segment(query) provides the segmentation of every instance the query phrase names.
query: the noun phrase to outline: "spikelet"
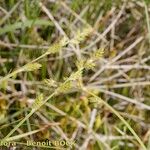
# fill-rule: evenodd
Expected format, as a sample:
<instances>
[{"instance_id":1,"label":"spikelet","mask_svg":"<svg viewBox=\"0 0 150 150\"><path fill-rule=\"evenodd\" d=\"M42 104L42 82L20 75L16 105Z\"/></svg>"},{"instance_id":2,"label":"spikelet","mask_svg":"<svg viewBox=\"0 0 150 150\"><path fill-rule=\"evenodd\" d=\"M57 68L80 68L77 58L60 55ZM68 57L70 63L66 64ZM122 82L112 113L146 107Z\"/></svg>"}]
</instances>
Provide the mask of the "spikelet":
<instances>
[{"instance_id":1,"label":"spikelet","mask_svg":"<svg viewBox=\"0 0 150 150\"><path fill-rule=\"evenodd\" d=\"M98 99L97 99L94 97L90 97L89 100L90 103L96 103L97 104L99 102Z\"/></svg>"},{"instance_id":2,"label":"spikelet","mask_svg":"<svg viewBox=\"0 0 150 150\"><path fill-rule=\"evenodd\" d=\"M102 107L103 105L103 103L96 97L90 97L88 100L91 105L95 108ZM97 91L94 91L94 93L97 93Z\"/></svg>"},{"instance_id":3,"label":"spikelet","mask_svg":"<svg viewBox=\"0 0 150 150\"><path fill-rule=\"evenodd\" d=\"M65 93L66 92L70 90L72 85L71 81L65 81L65 82L60 84L59 89L58 87L57 92Z\"/></svg>"},{"instance_id":4,"label":"spikelet","mask_svg":"<svg viewBox=\"0 0 150 150\"><path fill-rule=\"evenodd\" d=\"M45 79L44 82L45 83L50 87L57 87L57 82L55 80L51 79Z\"/></svg>"},{"instance_id":5,"label":"spikelet","mask_svg":"<svg viewBox=\"0 0 150 150\"><path fill-rule=\"evenodd\" d=\"M69 42L73 44L78 44L84 40L85 40L86 37L91 33L93 29L91 27L87 27L83 29L83 31L78 30L76 36Z\"/></svg>"},{"instance_id":6,"label":"spikelet","mask_svg":"<svg viewBox=\"0 0 150 150\"><path fill-rule=\"evenodd\" d=\"M37 95L39 96L37 97L32 105L32 109L36 109L40 108L43 104L43 94L39 94L41 95Z\"/></svg>"},{"instance_id":7,"label":"spikelet","mask_svg":"<svg viewBox=\"0 0 150 150\"><path fill-rule=\"evenodd\" d=\"M59 41L61 42L55 43L50 47L49 48L46 53L47 55L50 54L58 53L62 48L64 46L67 44L68 44L69 40L65 37L63 38L61 38L63 39Z\"/></svg>"},{"instance_id":8,"label":"spikelet","mask_svg":"<svg viewBox=\"0 0 150 150\"><path fill-rule=\"evenodd\" d=\"M76 65L78 69L79 70L84 67L84 64L86 60L83 59L81 60L76 61Z\"/></svg>"},{"instance_id":9,"label":"spikelet","mask_svg":"<svg viewBox=\"0 0 150 150\"><path fill-rule=\"evenodd\" d=\"M0 82L1 82L5 81L11 77L16 77L17 73L28 71L33 71L39 69L41 66L41 64L37 63L29 63L20 68L15 71L14 71L11 73L2 78L0 78Z\"/></svg>"},{"instance_id":10,"label":"spikelet","mask_svg":"<svg viewBox=\"0 0 150 150\"><path fill-rule=\"evenodd\" d=\"M105 49L101 48L97 50L92 54L92 58L96 60L101 58L104 54L104 50Z\"/></svg>"},{"instance_id":11,"label":"spikelet","mask_svg":"<svg viewBox=\"0 0 150 150\"><path fill-rule=\"evenodd\" d=\"M93 69L95 66L96 65L93 59L90 59L86 61L84 65L85 69Z\"/></svg>"},{"instance_id":12,"label":"spikelet","mask_svg":"<svg viewBox=\"0 0 150 150\"><path fill-rule=\"evenodd\" d=\"M53 53L51 54L57 53L61 50L62 46L61 43L54 43L47 51L46 53L49 54Z\"/></svg>"},{"instance_id":13,"label":"spikelet","mask_svg":"<svg viewBox=\"0 0 150 150\"><path fill-rule=\"evenodd\" d=\"M78 79L82 76L83 69L81 69L75 72L70 75L69 80L74 81Z\"/></svg>"},{"instance_id":14,"label":"spikelet","mask_svg":"<svg viewBox=\"0 0 150 150\"><path fill-rule=\"evenodd\" d=\"M99 59L103 56L104 52L104 49L101 48L97 50L93 53L91 55L90 59L87 59L84 64L84 67L87 69L93 69L96 65L94 61L98 60Z\"/></svg>"},{"instance_id":15,"label":"spikelet","mask_svg":"<svg viewBox=\"0 0 150 150\"><path fill-rule=\"evenodd\" d=\"M20 69L19 71L30 71L39 70L37 69L41 68L42 65L38 63L29 63L27 64L21 68Z\"/></svg>"},{"instance_id":16,"label":"spikelet","mask_svg":"<svg viewBox=\"0 0 150 150\"><path fill-rule=\"evenodd\" d=\"M83 70L84 68L87 69L93 69L95 66L94 60L91 58L86 60L82 59L82 60L76 62L76 67L77 65L78 70Z\"/></svg>"},{"instance_id":17,"label":"spikelet","mask_svg":"<svg viewBox=\"0 0 150 150\"><path fill-rule=\"evenodd\" d=\"M60 42L62 46L66 46L69 42L69 39L67 37L63 37Z\"/></svg>"}]
</instances>

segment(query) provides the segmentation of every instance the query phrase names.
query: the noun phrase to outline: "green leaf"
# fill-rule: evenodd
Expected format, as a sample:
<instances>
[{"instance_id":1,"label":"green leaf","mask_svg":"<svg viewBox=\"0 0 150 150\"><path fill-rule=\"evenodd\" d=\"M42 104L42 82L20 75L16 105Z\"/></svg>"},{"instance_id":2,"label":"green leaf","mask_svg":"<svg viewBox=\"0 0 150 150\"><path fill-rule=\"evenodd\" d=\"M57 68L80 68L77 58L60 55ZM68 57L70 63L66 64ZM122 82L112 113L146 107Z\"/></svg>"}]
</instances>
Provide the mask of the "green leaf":
<instances>
[{"instance_id":1,"label":"green leaf","mask_svg":"<svg viewBox=\"0 0 150 150\"><path fill-rule=\"evenodd\" d=\"M20 139L21 138L34 134L41 131L40 129L38 130L36 130L25 133L21 134L16 136L10 137L4 140L4 142L8 142Z\"/></svg>"},{"instance_id":2,"label":"green leaf","mask_svg":"<svg viewBox=\"0 0 150 150\"><path fill-rule=\"evenodd\" d=\"M53 23L49 21L41 19L37 19L39 20L27 20L24 22L17 22L13 24L7 25L2 28L0 28L0 35L4 34L8 32L13 32L18 29L22 29L33 26L39 26L37 25L42 26L40 25L49 26L53 26Z\"/></svg>"}]
</instances>

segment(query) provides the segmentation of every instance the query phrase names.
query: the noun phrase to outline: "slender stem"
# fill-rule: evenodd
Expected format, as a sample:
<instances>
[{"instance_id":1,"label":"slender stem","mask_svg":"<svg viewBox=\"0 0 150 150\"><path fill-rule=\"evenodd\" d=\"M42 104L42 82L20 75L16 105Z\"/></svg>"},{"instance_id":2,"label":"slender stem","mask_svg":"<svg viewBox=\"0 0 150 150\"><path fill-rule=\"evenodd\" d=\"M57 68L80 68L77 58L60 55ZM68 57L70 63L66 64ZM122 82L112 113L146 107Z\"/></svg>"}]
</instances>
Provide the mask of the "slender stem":
<instances>
[{"instance_id":1,"label":"slender stem","mask_svg":"<svg viewBox=\"0 0 150 150\"><path fill-rule=\"evenodd\" d=\"M39 107L32 109L28 115L15 126L15 128L14 128L9 132L11 133L7 133L9 134L3 139L2 140L4 141L12 135L21 125L35 113L40 107L44 105L47 101L53 97L56 93L54 93L56 92L52 93L49 97L44 100L46 101L43 101L43 102Z\"/></svg>"},{"instance_id":2,"label":"slender stem","mask_svg":"<svg viewBox=\"0 0 150 150\"><path fill-rule=\"evenodd\" d=\"M122 121L134 136L141 146L143 150L147 150L147 149L142 141L139 137L135 132L133 129L127 122L116 110L103 100L99 97L93 93L88 91L89 90L84 89L85 93L86 92L97 99L108 108Z\"/></svg>"},{"instance_id":3,"label":"slender stem","mask_svg":"<svg viewBox=\"0 0 150 150\"><path fill-rule=\"evenodd\" d=\"M0 79L0 82L2 82L6 80L20 72L20 69L17 70L11 73Z\"/></svg>"}]
</instances>

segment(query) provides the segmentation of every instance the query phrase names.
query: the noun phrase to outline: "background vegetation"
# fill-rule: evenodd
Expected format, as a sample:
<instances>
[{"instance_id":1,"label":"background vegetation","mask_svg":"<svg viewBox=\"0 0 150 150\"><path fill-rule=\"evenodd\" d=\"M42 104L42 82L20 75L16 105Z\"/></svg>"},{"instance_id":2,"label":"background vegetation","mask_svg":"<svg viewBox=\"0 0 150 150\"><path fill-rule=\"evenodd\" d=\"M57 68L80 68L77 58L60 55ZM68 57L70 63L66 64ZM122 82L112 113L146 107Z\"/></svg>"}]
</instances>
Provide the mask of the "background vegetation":
<instances>
[{"instance_id":1,"label":"background vegetation","mask_svg":"<svg viewBox=\"0 0 150 150\"><path fill-rule=\"evenodd\" d=\"M150 150L150 66L150 22L149 18L150 8L149 0L114 0L66 0L62 1L50 0L0 0L0 103L0 137L1 141L17 142L16 148L11 146L8 148L17 149L60 149L103 150ZM48 140L71 140L76 142L72 147L61 147L61 146L50 148L50 146L26 146L26 141L30 140L37 141L43 141ZM1 149L9 149L6 147L1 145Z\"/></svg>"}]
</instances>

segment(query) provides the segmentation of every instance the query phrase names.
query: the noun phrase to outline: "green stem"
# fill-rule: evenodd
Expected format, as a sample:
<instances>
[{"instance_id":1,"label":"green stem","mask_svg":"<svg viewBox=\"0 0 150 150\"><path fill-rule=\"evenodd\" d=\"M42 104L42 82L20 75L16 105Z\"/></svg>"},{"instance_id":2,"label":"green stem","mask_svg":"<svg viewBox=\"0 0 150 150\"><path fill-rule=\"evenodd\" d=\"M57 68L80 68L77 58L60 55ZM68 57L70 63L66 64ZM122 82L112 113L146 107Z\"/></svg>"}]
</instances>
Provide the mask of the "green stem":
<instances>
[{"instance_id":1,"label":"green stem","mask_svg":"<svg viewBox=\"0 0 150 150\"><path fill-rule=\"evenodd\" d=\"M109 109L122 121L134 136L141 146L143 150L147 150L147 149L142 141L132 128L128 123L116 110L103 100L99 97L93 93L88 91L89 90L84 89L85 93L86 92L97 99Z\"/></svg>"},{"instance_id":2,"label":"green stem","mask_svg":"<svg viewBox=\"0 0 150 150\"><path fill-rule=\"evenodd\" d=\"M40 107L44 105L47 101L53 97L56 93L54 93L56 92L52 93L49 97L44 100L46 101L43 101L43 102L39 107L32 109L28 115L15 126L16 127L9 132L11 133L7 133L9 134L3 139L1 140L4 141L12 135L21 125L35 113Z\"/></svg>"}]
</instances>

